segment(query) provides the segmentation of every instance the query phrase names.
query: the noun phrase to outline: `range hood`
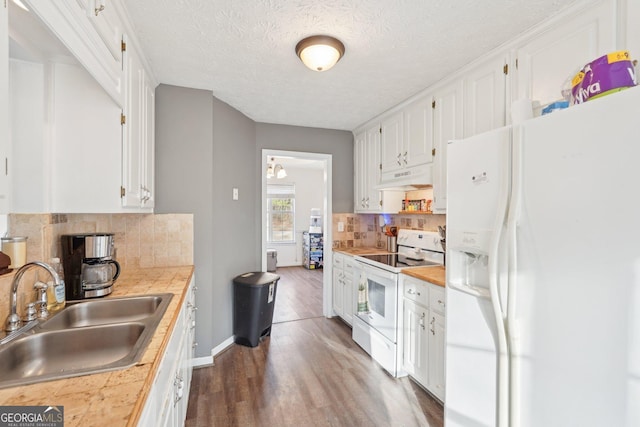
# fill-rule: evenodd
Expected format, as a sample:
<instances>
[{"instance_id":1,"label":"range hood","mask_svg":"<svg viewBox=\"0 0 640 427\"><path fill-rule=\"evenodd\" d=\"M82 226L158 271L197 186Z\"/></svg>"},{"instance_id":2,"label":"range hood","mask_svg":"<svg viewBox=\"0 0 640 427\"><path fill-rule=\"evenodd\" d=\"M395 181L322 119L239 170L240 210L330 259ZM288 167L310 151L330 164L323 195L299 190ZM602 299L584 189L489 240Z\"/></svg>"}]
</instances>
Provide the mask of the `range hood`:
<instances>
[{"instance_id":1,"label":"range hood","mask_svg":"<svg viewBox=\"0 0 640 427\"><path fill-rule=\"evenodd\" d=\"M379 183L374 187L378 190L402 190L404 191L419 190L432 187L433 183L433 168L431 164L428 165L421 165L382 173Z\"/></svg>"}]
</instances>

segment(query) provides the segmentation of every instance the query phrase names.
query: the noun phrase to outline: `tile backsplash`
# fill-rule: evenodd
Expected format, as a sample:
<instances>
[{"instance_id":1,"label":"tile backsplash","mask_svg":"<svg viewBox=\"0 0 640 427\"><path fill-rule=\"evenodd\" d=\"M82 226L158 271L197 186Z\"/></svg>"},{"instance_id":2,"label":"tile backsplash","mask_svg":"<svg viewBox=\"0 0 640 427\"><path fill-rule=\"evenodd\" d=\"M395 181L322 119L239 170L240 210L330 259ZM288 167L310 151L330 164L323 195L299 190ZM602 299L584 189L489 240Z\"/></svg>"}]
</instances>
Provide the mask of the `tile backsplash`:
<instances>
[{"instance_id":1,"label":"tile backsplash","mask_svg":"<svg viewBox=\"0 0 640 427\"><path fill-rule=\"evenodd\" d=\"M102 232L114 233L115 258L123 269L189 265L193 265L193 243L194 235L192 214L9 214L8 219L8 236L27 236L27 261L48 261L53 257L59 257L61 251L60 236L64 234ZM0 276L0 322L4 321L8 313L10 287L14 273ZM19 298L19 313L23 312L21 302L30 301L35 297L29 287L23 284ZM39 269L32 269L27 273L34 274ZM29 282L30 277L24 276L25 283Z\"/></svg>"},{"instance_id":2,"label":"tile backsplash","mask_svg":"<svg viewBox=\"0 0 640 427\"><path fill-rule=\"evenodd\" d=\"M106 232L114 233L115 259L124 267L144 267L190 265L193 263L193 215L189 214L9 214L9 235L14 236L27 236L27 261L41 260L48 261L52 257L60 257L60 236L64 234L79 233Z\"/></svg>"},{"instance_id":3,"label":"tile backsplash","mask_svg":"<svg viewBox=\"0 0 640 427\"><path fill-rule=\"evenodd\" d=\"M374 247L386 249L387 240L381 227L380 217L384 218L385 225L408 229L431 231L438 231L438 225L444 226L446 222L446 215L434 214L362 214L338 213L332 215L333 249L345 249L355 247ZM342 223L343 231L339 231L340 223Z\"/></svg>"}]
</instances>

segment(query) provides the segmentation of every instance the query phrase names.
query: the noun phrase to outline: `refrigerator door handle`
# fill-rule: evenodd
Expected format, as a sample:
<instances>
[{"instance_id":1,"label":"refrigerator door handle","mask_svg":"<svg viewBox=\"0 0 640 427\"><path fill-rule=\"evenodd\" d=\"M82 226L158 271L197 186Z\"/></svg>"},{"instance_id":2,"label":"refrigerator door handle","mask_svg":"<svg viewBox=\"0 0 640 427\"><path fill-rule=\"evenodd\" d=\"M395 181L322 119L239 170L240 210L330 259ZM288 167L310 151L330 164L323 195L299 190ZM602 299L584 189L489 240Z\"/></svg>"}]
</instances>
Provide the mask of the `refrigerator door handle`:
<instances>
[{"instance_id":1,"label":"refrigerator door handle","mask_svg":"<svg viewBox=\"0 0 640 427\"><path fill-rule=\"evenodd\" d=\"M503 185L498 198L497 211L489 253L488 261L489 277L489 289L493 312L496 323L498 347L497 351L498 363L497 412L496 417L497 427L509 427L510 416L509 409L510 394L509 387L510 382L509 377L510 371L509 362L510 358L509 343L507 338L506 313L501 299L499 281L501 266L499 260L501 242L503 235L503 229L506 223L511 181L511 171L506 169L501 181ZM511 156L511 139L512 135L510 131L507 155ZM509 157L503 160L508 161Z\"/></svg>"},{"instance_id":2,"label":"refrigerator door handle","mask_svg":"<svg viewBox=\"0 0 640 427\"><path fill-rule=\"evenodd\" d=\"M511 357L515 349L518 336L517 324L515 316L516 307L517 281L517 223L520 213L522 198L522 142L521 135L523 131L521 127L513 127L511 163L512 167L511 176L511 191L507 221L506 239L508 247L507 253L508 259L508 271L507 310L506 321L508 343ZM510 427L516 427L520 425L519 408L519 388L517 358L510 357L509 369L510 411Z\"/></svg>"}]
</instances>

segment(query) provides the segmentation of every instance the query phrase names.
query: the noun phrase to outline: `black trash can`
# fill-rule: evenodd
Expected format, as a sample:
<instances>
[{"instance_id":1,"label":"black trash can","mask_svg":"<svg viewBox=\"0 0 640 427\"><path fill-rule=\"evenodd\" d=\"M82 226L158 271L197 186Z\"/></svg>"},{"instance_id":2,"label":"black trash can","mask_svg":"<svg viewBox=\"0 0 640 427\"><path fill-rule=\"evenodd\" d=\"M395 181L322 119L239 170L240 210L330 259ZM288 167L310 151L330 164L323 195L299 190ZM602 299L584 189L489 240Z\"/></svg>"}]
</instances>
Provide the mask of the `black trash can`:
<instances>
[{"instance_id":1,"label":"black trash can","mask_svg":"<svg viewBox=\"0 0 640 427\"><path fill-rule=\"evenodd\" d=\"M240 275L233 279L234 289L234 305L233 324L234 342L238 344L253 347L257 346L261 337L270 335L275 303L277 283L280 278L277 274L265 272L253 272Z\"/></svg>"}]
</instances>

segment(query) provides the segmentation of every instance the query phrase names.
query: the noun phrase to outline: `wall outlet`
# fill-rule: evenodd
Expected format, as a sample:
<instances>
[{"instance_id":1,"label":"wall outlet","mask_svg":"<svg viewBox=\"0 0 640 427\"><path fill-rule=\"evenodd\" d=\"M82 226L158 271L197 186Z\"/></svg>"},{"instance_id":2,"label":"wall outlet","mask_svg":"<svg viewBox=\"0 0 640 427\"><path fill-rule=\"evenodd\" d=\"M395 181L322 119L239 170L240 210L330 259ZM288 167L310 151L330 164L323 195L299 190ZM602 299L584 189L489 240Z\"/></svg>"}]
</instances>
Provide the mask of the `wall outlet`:
<instances>
[{"instance_id":1,"label":"wall outlet","mask_svg":"<svg viewBox=\"0 0 640 427\"><path fill-rule=\"evenodd\" d=\"M338 232L344 232L344 222L338 222Z\"/></svg>"},{"instance_id":2,"label":"wall outlet","mask_svg":"<svg viewBox=\"0 0 640 427\"><path fill-rule=\"evenodd\" d=\"M239 200L239 192L238 188L233 188L232 193L232 200L236 201Z\"/></svg>"}]
</instances>

